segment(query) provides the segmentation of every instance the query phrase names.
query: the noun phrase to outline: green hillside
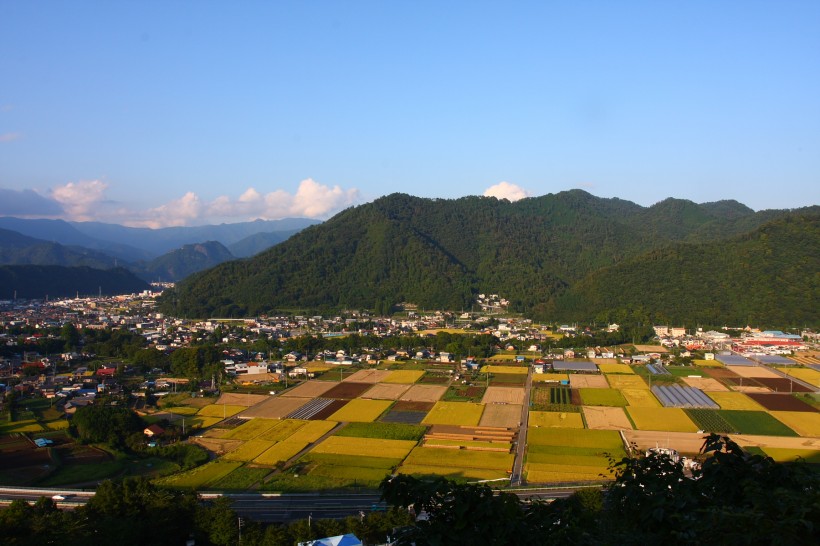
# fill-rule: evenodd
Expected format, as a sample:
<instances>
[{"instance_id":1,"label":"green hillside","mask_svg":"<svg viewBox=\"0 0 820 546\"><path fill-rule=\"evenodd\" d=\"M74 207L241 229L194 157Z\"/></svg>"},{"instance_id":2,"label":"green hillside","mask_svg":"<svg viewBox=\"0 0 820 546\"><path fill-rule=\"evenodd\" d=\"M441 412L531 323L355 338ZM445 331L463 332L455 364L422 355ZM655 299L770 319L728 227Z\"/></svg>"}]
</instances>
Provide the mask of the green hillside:
<instances>
[{"instance_id":1,"label":"green hillside","mask_svg":"<svg viewBox=\"0 0 820 546\"><path fill-rule=\"evenodd\" d=\"M0 299L11 299L15 297L25 299L35 299L82 296L103 294L108 295L135 293L150 289L149 285L135 276L124 268L102 270L85 267L74 267L22 265L18 266L0 266Z\"/></svg>"}]
</instances>

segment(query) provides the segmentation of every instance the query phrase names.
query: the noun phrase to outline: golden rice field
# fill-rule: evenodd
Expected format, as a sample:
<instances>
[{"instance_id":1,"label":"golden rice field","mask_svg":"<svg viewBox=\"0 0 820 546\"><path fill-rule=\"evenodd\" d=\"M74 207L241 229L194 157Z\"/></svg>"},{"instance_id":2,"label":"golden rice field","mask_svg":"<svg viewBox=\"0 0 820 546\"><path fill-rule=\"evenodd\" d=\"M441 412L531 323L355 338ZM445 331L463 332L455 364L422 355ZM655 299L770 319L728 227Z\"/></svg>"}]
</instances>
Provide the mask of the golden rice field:
<instances>
[{"instance_id":1,"label":"golden rice field","mask_svg":"<svg viewBox=\"0 0 820 546\"><path fill-rule=\"evenodd\" d=\"M649 386L645 380L641 377L633 374L634 375L607 375L606 378L611 388L622 389L644 389L648 390Z\"/></svg>"},{"instance_id":2,"label":"golden rice field","mask_svg":"<svg viewBox=\"0 0 820 546\"><path fill-rule=\"evenodd\" d=\"M271 442L264 440L250 440L245 442L236 449L227 453L223 457L224 460L249 462L255 459L261 454L271 447Z\"/></svg>"},{"instance_id":3,"label":"golden rice field","mask_svg":"<svg viewBox=\"0 0 820 546\"><path fill-rule=\"evenodd\" d=\"M317 420L315 421L309 421L288 438L288 441L310 443L314 442L333 429L337 424L336 422Z\"/></svg>"},{"instance_id":4,"label":"golden rice field","mask_svg":"<svg viewBox=\"0 0 820 546\"><path fill-rule=\"evenodd\" d=\"M4 423L0 425L0 429L3 433L24 432L41 432L45 429L34 420L26 420L10 423Z\"/></svg>"},{"instance_id":5,"label":"golden rice field","mask_svg":"<svg viewBox=\"0 0 820 546\"><path fill-rule=\"evenodd\" d=\"M456 425L475 426L479 424L484 407L482 404L466 402L454 402L438 401L435 405L428 413L422 421L422 424Z\"/></svg>"},{"instance_id":6,"label":"golden rice field","mask_svg":"<svg viewBox=\"0 0 820 546\"><path fill-rule=\"evenodd\" d=\"M492 451L509 452L512 447L511 442L497 441L460 440L440 439L426 439L423 446L430 447L441 446L442 448L457 447L462 447L466 449L483 450Z\"/></svg>"},{"instance_id":7,"label":"golden rice field","mask_svg":"<svg viewBox=\"0 0 820 546\"><path fill-rule=\"evenodd\" d=\"M309 443L289 440L285 440L274 445L255 458L253 462L259 464L269 465L273 466L280 462L284 462L295 456L306 447Z\"/></svg>"},{"instance_id":8,"label":"golden rice field","mask_svg":"<svg viewBox=\"0 0 820 546\"><path fill-rule=\"evenodd\" d=\"M417 447L408 455L403 464L408 465L433 466L443 466L453 468L472 468L494 470L505 472L511 471L515 455L506 453L484 451L462 450L448 450L445 457L442 453L442 449L437 448Z\"/></svg>"},{"instance_id":9,"label":"golden rice field","mask_svg":"<svg viewBox=\"0 0 820 546\"><path fill-rule=\"evenodd\" d=\"M218 417L224 418L231 417L247 408L244 406L223 404L223 405L211 404L200 409L197 414L201 416Z\"/></svg>"},{"instance_id":10,"label":"golden rice field","mask_svg":"<svg viewBox=\"0 0 820 546\"><path fill-rule=\"evenodd\" d=\"M560 428L540 428L528 430L528 441L530 445L575 447L580 448L596 448L604 450L623 450L623 444L618 431L606 430L572 429Z\"/></svg>"},{"instance_id":11,"label":"golden rice field","mask_svg":"<svg viewBox=\"0 0 820 546\"><path fill-rule=\"evenodd\" d=\"M418 443L411 440L396 440L365 438L331 436L312 449L310 453L319 453L366 457L376 457L398 459L404 459Z\"/></svg>"},{"instance_id":12,"label":"golden rice field","mask_svg":"<svg viewBox=\"0 0 820 546\"><path fill-rule=\"evenodd\" d=\"M311 362L304 365L304 368L308 370L308 372L319 373L327 371L335 367L325 363Z\"/></svg>"},{"instance_id":13,"label":"golden rice field","mask_svg":"<svg viewBox=\"0 0 820 546\"><path fill-rule=\"evenodd\" d=\"M500 470L469 468L460 468L453 466L439 466L411 465L407 464L400 466L397 470L398 473L409 475L424 476L441 476L450 479L485 480L499 479L508 477L508 473Z\"/></svg>"},{"instance_id":14,"label":"golden rice field","mask_svg":"<svg viewBox=\"0 0 820 546\"><path fill-rule=\"evenodd\" d=\"M251 440L277 426L280 421L271 419L257 418L249 420L243 424L234 429L223 437L228 439Z\"/></svg>"},{"instance_id":15,"label":"golden rice field","mask_svg":"<svg viewBox=\"0 0 820 546\"><path fill-rule=\"evenodd\" d=\"M184 488L199 488L216 481L226 476L233 471L242 466L242 462L216 460L182 473L167 477L158 479L157 483L161 485L167 485Z\"/></svg>"},{"instance_id":16,"label":"golden rice field","mask_svg":"<svg viewBox=\"0 0 820 546\"><path fill-rule=\"evenodd\" d=\"M565 373L536 373L532 375L532 382L552 382L569 381L569 375Z\"/></svg>"},{"instance_id":17,"label":"golden rice field","mask_svg":"<svg viewBox=\"0 0 820 546\"><path fill-rule=\"evenodd\" d=\"M708 392L706 395L719 405L721 409L735 410L765 411L765 408L744 394L737 392Z\"/></svg>"},{"instance_id":18,"label":"golden rice field","mask_svg":"<svg viewBox=\"0 0 820 546\"><path fill-rule=\"evenodd\" d=\"M696 359L692 361L696 366L707 367L714 367L716 368L723 367L722 363L716 360L710 360Z\"/></svg>"},{"instance_id":19,"label":"golden rice field","mask_svg":"<svg viewBox=\"0 0 820 546\"><path fill-rule=\"evenodd\" d=\"M386 383L411 384L415 383L423 376L425 372L421 370L396 370L390 372L388 376L381 380L381 382Z\"/></svg>"},{"instance_id":20,"label":"golden rice field","mask_svg":"<svg viewBox=\"0 0 820 546\"><path fill-rule=\"evenodd\" d=\"M820 437L820 413L814 412L782 411L769 411L770 414L803 437Z\"/></svg>"},{"instance_id":21,"label":"golden rice field","mask_svg":"<svg viewBox=\"0 0 820 546\"><path fill-rule=\"evenodd\" d=\"M515 366L493 365L488 365L481 368L481 373L506 374L516 374L527 375L529 368L525 366Z\"/></svg>"},{"instance_id":22,"label":"golden rice field","mask_svg":"<svg viewBox=\"0 0 820 546\"><path fill-rule=\"evenodd\" d=\"M699 428L686 414L683 409L667 407L651 408L629 406L626 410L638 430L666 431L671 432L696 432Z\"/></svg>"},{"instance_id":23,"label":"golden rice field","mask_svg":"<svg viewBox=\"0 0 820 546\"><path fill-rule=\"evenodd\" d=\"M393 402L389 400L367 399L353 399L344 406L329 417L328 421L345 422L373 422L385 411L391 406Z\"/></svg>"},{"instance_id":24,"label":"golden rice field","mask_svg":"<svg viewBox=\"0 0 820 546\"><path fill-rule=\"evenodd\" d=\"M559 464L554 466L565 471L557 470L544 471L533 469L526 469L526 480L530 483L550 483L573 482L596 481L607 479L613 479L612 477L602 477L599 473L589 472L581 472L578 468L571 465L560 466ZM609 474L603 473L606 476Z\"/></svg>"},{"instance_id":25,"label":"golden rice field","mask_svg":"<svg viewBox=\"0 0 820 546\"><path fill-rule=\"evenodd\" d=\"M584 425L581 413L531 411L529 413L529 426L538 428L545 427L574 428L583 429Z\"/></svg>"},{"instance_id":26,"label":"golden rice field","mask_svg":"<svg viewBox=\"0 0 820 546\"><path fill-rule=\"evenodd\" d=\"M258 436L257 438L271 442L276 442L285 440L292 436L297 430L304 426L308 422L301 420L287 419L285 420L277 421L274 426Z\"/></svg>"},{"instance_id":27,"label":"golden rice field","mask_svg":"<svg viewBox=\"0 0 820 546\"><path fill-rule=\"evenodd\" d=\"M630 375L635 373L629 365L623 364L615 364L601 363L597 365L601 372L607 374L630 374Z\"/></svg>"},{"instance_id":28,"label":"golden rice field","mask_svg":"<svg viewBox=\"0 0 820 546\"><path fill-rule=\"evenodd\" d=\"M198 426L201 428L207 428L216 424L223 420L221 416L217 417L205 416L201 416L197 415L190 418L185 417L185 423L190 426Z\"/></svg>"},{"instance_id":29,"label":"golden rice field","mask_svg":"<svg viewBox=\"0 0 820 546\"><path fill-rule=\"evenodd\" d=\"M620 391L626 399L629 406L644 407L661 407L660 403L654 395L651 390L640 388L625 388Z\"/></svg>"},{"instance_id":30,"label":"golden rice field","mask_svg":"<svg viewBox=\"0 0 820 546\"><path fill-rule=\"evenodd\" d=\"M766 447L762 450L774 460L778 462L792 462L798 460L800 458L809 463L820 464L820 451L816 450L802 449L796 449L769 447Z\"/></svg>"},{"instance_id":31,"label":"golden rice field","mask_svg":"<svg viewBox=\"0 0 820 546\"><path fill-rule=\"evenodd\" d=\"M816 387L820 387L820 372L811 368L779 368L780 371L798 379L802 380Z\"/></svg>"}]
</instances>

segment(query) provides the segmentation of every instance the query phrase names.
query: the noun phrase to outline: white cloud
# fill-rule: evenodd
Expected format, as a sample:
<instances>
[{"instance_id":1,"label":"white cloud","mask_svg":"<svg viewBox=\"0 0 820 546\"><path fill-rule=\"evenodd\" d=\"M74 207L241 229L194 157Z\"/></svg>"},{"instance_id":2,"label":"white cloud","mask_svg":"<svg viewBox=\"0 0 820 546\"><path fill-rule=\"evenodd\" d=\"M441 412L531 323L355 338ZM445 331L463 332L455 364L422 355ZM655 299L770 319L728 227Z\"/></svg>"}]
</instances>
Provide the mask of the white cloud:
<instances>
[{"instance_id":1,"label":"white cloud","mask_svg":"<svg viewBox=\"0 0 820 546\"><path fill-rule=\"evenodd\" d=\"M51 198L61 204L69 219L77 221L88 221L97 217L97 209L100 203L104 201L107 184L99 180L70 182L63 186L57 187L51 190Z\"/></svg>"},{"instance_id":2,"label":"white cloud","mask_svg":"<svg viewBox=\"0 0 820 546\"><path fill-rule=\"evenodd\" d=\"M517 185L504 181L499 183L488 188L483 195L486 196L495 197L499 199L506 199L512 202L528 197L530 195L528 191Z\"/></svg>"}]
</instances>

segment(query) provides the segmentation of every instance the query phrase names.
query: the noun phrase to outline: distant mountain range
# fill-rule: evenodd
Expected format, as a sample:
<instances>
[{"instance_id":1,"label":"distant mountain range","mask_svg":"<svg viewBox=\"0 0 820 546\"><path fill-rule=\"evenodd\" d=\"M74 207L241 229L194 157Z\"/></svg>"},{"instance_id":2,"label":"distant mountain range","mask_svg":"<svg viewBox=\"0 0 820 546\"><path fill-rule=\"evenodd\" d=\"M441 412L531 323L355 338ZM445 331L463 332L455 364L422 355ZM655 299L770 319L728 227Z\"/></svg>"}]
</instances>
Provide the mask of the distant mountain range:
<instances>
[{"instance_id":1,"label":"distant mountain range","mask_svg":"<svg viewBox=\"0 0 820 546\"><path fill-rule=\"evenodd\" d=\"M131 228L117 225L89 222L68 222L60 220L32 220L0 216L0 265L46 265L70 267L84 266L99 269L108 269L121 266L145 280L177 281L192 273L211 267L228 260L251 256L285 240L301 229L318 222L310 219L289 219L208 226L165 228L161 229Z\"/></svg>"},{"instance_id":2,"label":"distant mountain range","mask_svg":"<svg viewBox=\"0 0 820 546\"><path fill-rule=\"evenodd\" d=\"M25 299L43 299L95 295L112 295L136 293L150 289L150 285L124 268L117 268L105 270L82 266L74 267L67 267L47 265L18 265L16 266L0 266L0 299L9 300L18 298Z\"/></svg>"},{"instance_id":3,"label":"distant mountain range","mask_svg":"<svg viewBox=\"0 0 820 546\"><path fill-rule=\"evenodd\" d=\"M630 317L645 320L742 322L771 320L781 324L817 324L819 243L817 228L820 207L755 212L734 200L700 204L672 198L647 208L621 199L601 199L577 189L513 202L486 197L467 197L455 200L425 199L397 193L344 211L319 226L310 226L282 243L248 260L227 262L188 278L162 299L166 311L197 317L257 315L279 309L335 309L350 307L384 311L404 301L428 308L459 310L472 308L477 293L495 293L511 301L511 310L547 320L615 320Z\"/></svg>"}]
</instances>

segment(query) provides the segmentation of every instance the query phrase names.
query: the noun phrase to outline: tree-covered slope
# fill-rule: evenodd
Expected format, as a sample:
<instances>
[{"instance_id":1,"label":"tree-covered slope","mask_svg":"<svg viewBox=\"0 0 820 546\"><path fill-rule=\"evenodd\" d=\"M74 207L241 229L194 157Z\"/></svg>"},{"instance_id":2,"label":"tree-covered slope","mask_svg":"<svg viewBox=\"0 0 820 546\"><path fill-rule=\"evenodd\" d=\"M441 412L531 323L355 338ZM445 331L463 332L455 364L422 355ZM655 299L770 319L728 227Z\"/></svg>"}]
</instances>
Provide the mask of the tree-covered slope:
<instances>
[{"instance_id":1,"label":"tree-covered slope","mask_svg":"<svg viewBox=\"0 0 820 546\"><path fill-rule=\"evenodd\" d=\"M136 277L132 272L122 268L103 270L86 267L72 267L22 265L18 266L0 266L0 299L10 299L14 298L33 299L82 296L103 294L108 295L135 293L150 289L150 285Z\"/></svg>"},{"instance_id":2,"label":"tree-covered slope","mask_svg":"<svg viewBox=\"0 0 820 546\"><path fill-rule=\"evenodd\" d=\"M657 321L677 323L700 321L707 324L733 323L738 324L817 325L820 320L817 309L820 302L820 212L814 208L775 220L747 234L723 241L695 244L679 244L657 250L592 273L540 310L540 315L561 317L567 320L616 320L628 311L640 310Z\"/></svg>"},{"instance_id":3,"label":"tree-covered slope","mask_svg":"<svg viewBox=\"0 0 820 546\"><path fill-rule=\"evenodd\" d=\"M48 265L71 266L85 266L99 268L109 268L115 266L115 258L100 252L77 246L65 246L58 243L42 240L27 236L12 230L0 229L0 265Z\"/></svg>"},{"instance_id":4,"label":"tree-covered slope","mask_svg":"<svg viewBox=\"0 0 820 546\"><path fill-rule=\"evenodd\" d=\"M153 260L144 266L140 272L141 276L150 280L177 281L198 272L235 258L230 251L221 243L214 241L209 241L204 243L184 245L180 248L167 253Z\"/></svg>"}]
</instances>

